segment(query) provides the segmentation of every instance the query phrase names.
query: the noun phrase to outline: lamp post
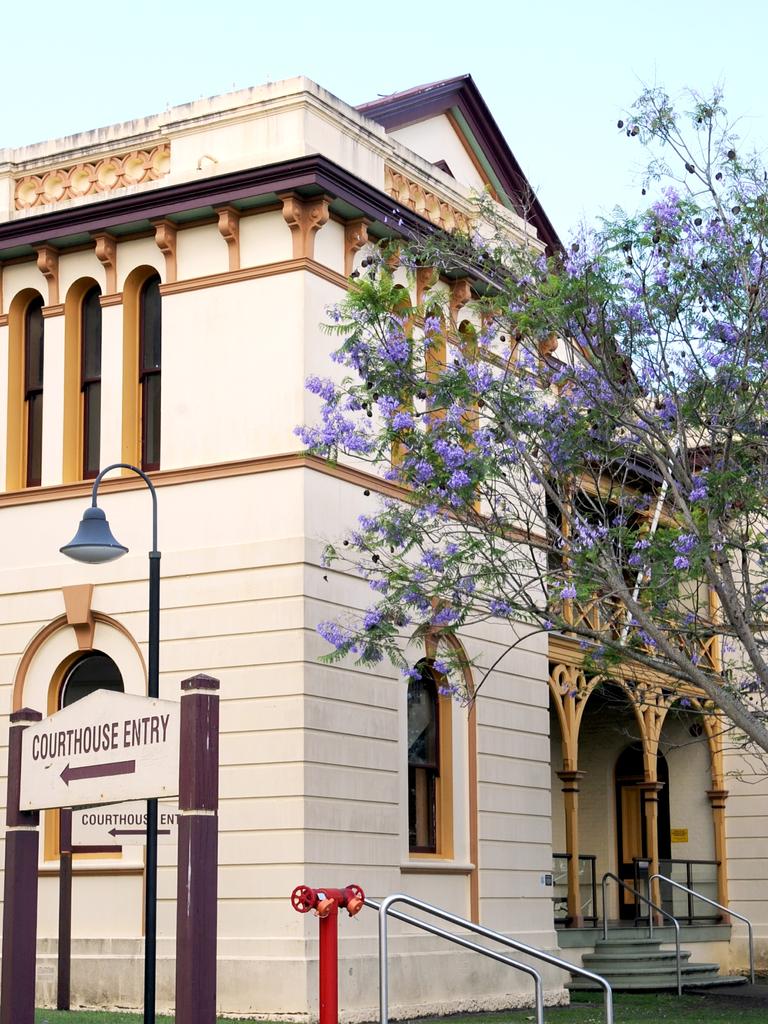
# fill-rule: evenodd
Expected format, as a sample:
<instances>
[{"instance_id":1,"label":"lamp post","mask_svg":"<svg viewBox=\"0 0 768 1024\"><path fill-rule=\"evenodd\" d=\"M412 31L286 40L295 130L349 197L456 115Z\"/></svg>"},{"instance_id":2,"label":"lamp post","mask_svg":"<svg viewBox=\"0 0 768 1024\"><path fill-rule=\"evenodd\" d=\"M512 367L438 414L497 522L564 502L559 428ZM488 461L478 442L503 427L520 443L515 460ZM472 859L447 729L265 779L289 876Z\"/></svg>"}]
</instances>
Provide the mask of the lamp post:
<instances>
[{"instance_id":1,"label":"lamp post","mask_svg":"<svg viewBox=\"0 0 768 1024\"><path fill-rule=\"evenodd\" d=\"M160 554L157 548L157 500L155 488L146 474L140 469L129 464L116 463L100 471L93 484L91 508L86 509L74 539L59 550L69 557L88 564L99 564L115 560L129 551L114 538L104 513L97 505L97 493L100 482L106 474L116 469L127 469L141 477L149 489L152 500L152 549L149 553L149 621L148 644L148 697L159 698L159 618ZM149 799L147 803L147 821L145 906L144 1024L155 1024L156 960L157 836L157 799Z\"/></svg>"}]
</instances>

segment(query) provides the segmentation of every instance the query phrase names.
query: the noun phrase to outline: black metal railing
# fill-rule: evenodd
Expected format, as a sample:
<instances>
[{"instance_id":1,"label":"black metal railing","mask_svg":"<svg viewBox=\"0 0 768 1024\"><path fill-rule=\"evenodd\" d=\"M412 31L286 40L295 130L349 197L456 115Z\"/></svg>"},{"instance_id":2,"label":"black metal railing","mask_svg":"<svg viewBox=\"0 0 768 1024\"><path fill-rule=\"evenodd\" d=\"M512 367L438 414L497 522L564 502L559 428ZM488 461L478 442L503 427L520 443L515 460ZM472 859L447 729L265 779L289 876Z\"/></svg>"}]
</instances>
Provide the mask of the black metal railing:
<instances>
[{"instance_id":1,"label":"black metal railing","mask_svg":"<svg viewBox=\"0 0 768 1024\"><path fill-rule=\"evenodd\" d=\"M659 873L716 902L718 894L717 873L719 865L718 861L668 858L659 858ZM660 895L664 908L670 910L680 920L690 924L697 922L718 922L723 915L711 911L707 914L699 901L698 905L692 893L685 893L659 879Z\"/></svg>"},{"instance_id":2,"label":"black metal railing","mask_svg":"<svg viewBox=\"0 0 768 1024\"><path fill-rule=\"evenodd\" d=\"M598 920L597 908L596 855L583 855L579 856L579 895L578 902L584 923L597 926ZM571 924L571 919L568 913L568 865L572 855L564 853L553 853L553 898L555 921L555 925L565 927Z\"/></svg>"}]
</instances>

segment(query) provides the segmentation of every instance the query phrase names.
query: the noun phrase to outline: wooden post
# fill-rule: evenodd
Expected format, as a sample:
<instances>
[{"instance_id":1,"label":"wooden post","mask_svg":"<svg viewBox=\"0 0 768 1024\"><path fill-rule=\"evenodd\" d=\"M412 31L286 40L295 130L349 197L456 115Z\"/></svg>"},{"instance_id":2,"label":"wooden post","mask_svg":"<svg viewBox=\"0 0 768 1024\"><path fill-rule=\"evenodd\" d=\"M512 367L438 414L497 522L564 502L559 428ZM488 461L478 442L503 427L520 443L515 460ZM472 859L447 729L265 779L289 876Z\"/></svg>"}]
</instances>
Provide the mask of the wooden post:
<instances>
[{"instance_id":1,"label":"wooden post","mask_svg":"<svg viewBox=\"0 0 768 1024\"><path fill-rule=\"evenodd\" d=\"M564 770L556 773L563 782L565 821L567 864L567 907L569 927L583 927L583 921L581 910L579 865L580 844L579 839L579 782L586 772L575 770Z\"/></svg>"},{"instance_id":2,"label":"wooden post","mask_svg":"<svg viewBox=\"0 0 768 1024\"><path fill-rule=\"evenodd\" d=\"M219 681L201 674L182 681L180 739L176 986L176 1024L215 1024L216 1012L218 789L219 744Z\"/></svg>"},{"instance_id":3,"label":"wooden post","mask_svg":"<svg viewBox=\"0 0 768 1024\"><path fill-rule=\"evenodd\" d=\"M72 809L63 807L60 811L59 909L57 964L57 1010L70 1010L71 938L72 880Z\"/></svg>"},{"instance_id":4,"label":"wooden post","mask_svg":"<svg viewBox=\"0 0 768 1024\"><path fill-rule=\"evenodd\" d=\"M725 907L729 906L725 820L726 800L730 792L721 786L707 791L707 795L710 801L712 809L715 845L715 857L717 861L717 901ZM721 923L730 923L731 919L729 914L723 914Z\"/></svg>"},{"instance_id":5,"label":"wooden post","mask_svg":"<svg viewBox=\"0 0 768 1024\"><path fill-rule=\"evenodd\" d=\"M39 827L39 811L21 812L19 808L21 769L22 735L28 725L40 721L42 716L39 712L25 708L10 714L8 762L2 962L0 1000L0 1024L34 1024L37 926Z\"/></svg>"},{"instance_id":6,"label":"wooden post","mask_svg":"<svg viewBox=\"0 0 768 1024\"><path fill-rule=\"evenodd\" d=\"M659 872L658 839L658 794L663 789L664 783L656 781L648 781L639 784L639 788L643 791L643 798L646 827L646 842L647 858L649 862L649 877ZM660 889L659 880L655 879L650 888L648 896L657 906L661 905ZM657 923L663 923L660 916L649 908L649 914L654 913Z\"/></svg>"}]
</instances>

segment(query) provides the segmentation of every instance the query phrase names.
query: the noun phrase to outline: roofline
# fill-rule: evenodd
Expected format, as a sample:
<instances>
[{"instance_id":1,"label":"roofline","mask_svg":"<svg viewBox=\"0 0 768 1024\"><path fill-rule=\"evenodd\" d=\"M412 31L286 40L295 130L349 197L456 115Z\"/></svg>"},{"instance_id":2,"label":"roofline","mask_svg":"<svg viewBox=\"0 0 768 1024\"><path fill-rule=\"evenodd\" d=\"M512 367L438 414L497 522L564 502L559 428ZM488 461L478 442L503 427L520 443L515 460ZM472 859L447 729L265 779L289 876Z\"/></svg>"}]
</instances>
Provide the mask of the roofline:
<instances>
[{"instance_id":1,"label":"roofline","mask_svg":"<svg viewBox=\"0 0 768 1024\"><path fill-rule=\"evenodd\" d=\"M550 253L562 250L563 245L555 229L533 191L519 164L506 141L471 75L466 74L384 97L358 106L356 110L380 124L389 132L445 112L453 107L460 111L487 157L505 192L519 215L533 224ZM525 196L530 196L530 203L526 203Z\"/></svg>"}]
</instances>

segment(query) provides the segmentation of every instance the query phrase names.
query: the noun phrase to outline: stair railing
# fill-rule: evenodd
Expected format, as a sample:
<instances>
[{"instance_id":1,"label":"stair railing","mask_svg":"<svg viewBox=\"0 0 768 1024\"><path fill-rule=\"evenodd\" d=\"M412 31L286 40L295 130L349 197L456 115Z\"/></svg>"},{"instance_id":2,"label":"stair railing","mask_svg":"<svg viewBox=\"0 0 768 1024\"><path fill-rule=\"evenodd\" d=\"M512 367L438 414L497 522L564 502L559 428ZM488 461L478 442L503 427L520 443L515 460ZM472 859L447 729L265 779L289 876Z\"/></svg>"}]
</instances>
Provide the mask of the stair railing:
<instances>
[{"instance_id":1,"label":"stair railing","mask_svg":"<svg viewBox=\"0 0 768 1024\"><path fill-rule=\"evenodd\" d=\"M603 938L606 942L608 938L608 914L606 896L606 884L608 879L613 880L625 890L631 893L649 907L649 938L653 939L653 910L673 922L675 930L677 996L682 997L681 962L680 927L678 920L670 913L654 903L646 896L625 882L612 872L606 872L603 876L601 881L603 912Z\"/></svg>"},{"instance_id":2,"label":"stair railing","mask_svg":"<svg viewBox=\"0 0 768 1024\"><path fill-rule=\"evenodd\" d=\"M689 894L743 922L747 925L748 933L750 972L750 978L751 984L755 985L755 968L753 934L752 922L744 916L688 887L660 873L652 874L648 881L649 886L656 879L667 883L680 890Z\"/></svg>"},{"instance_id":3,"label":"stair railing","mask_svg":"<svg viewBox=\"0 0 768 1024\"><path fill-rule=\"evenodd\" d=\"M612 990L610 984L602 977L567 961L487 928L440 908L404 894L392 894L379 903L366 897L364 904L379 913L379 970L380 1024L389 1024L388 1008L389 992L388 931L386 926L389 916L461 946L523 971L533 976L536 983L536 1004L537 1024L543 1024L543 987L540 973L530 966L518 962L484 946L411 916L392 909L394 903L402 903L478 934L563 970L583 976L595 982L604 989L605 1024L614 1024Z\"/></svg>"}]
</instances>

